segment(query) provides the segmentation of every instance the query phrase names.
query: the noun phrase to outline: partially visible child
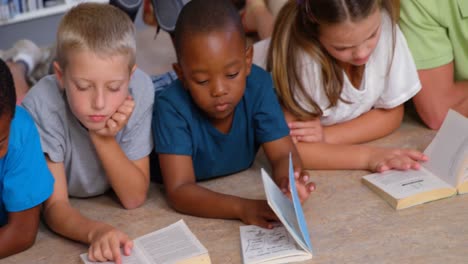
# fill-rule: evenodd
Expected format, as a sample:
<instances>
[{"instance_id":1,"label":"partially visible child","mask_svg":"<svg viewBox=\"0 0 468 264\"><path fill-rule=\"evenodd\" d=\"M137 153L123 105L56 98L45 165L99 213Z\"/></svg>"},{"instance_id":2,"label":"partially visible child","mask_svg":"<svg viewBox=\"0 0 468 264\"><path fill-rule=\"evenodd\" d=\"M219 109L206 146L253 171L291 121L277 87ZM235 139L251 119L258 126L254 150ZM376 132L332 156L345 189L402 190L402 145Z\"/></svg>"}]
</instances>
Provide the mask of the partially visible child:
<instances>
[{"instance_id":1,"label":"partially visible child","mask_svg":"<svg viewBox=\"0 0 468 264\"><path fill-rule=\"evenodd\" d=\"M382 171L390 169L419 169L419 162L428 159L423 154L415 150L381 148L357 144L377 139L389 134L400 126L404 112L403 104L418 92L421 87L414 63L403 36L394 20L391 0L351 1L331 0L300 0L287 2L277 18L272 38L259 43L255 46L255 62L272 72L277 93L279 97L294 140L306 168L321 169L364 169L374 171Z\"/></svg>"},{"instance_id":2,"label":"partially visible child","mask_svg":"<svg viewBox=\"0 0 468 264\"><path fill-rule=\"evenodd\" d=\"M16 100L16 94L12 76L5 62L0 59L0 259L25 250L34 244L40 221L40 205L53 193L54 180L47 167L45 159L41 148L39 136L33 120L23 108L15 106Z\"/></svg>"},{"instance_id":3,"label":"partially visible child","mask_svg":"<svg viewBox=\"0 0 468 264\"><path fill-rule=\"evenodd\" d=\"M54 55L53 47L48 47L40 48L33 42L27 39L20 39L10 49L6 50L0 50L0 58L4 60L9 68L12 75L16 91L17 104L19 105L31 86L43 77L49 73Z\"/></svg>"},{"instance_id":4,"label":"partially visible child","mask_svg":"<svg viewBox=\"0 0 468 264\"><path fill-rule=\"evenodd\" d=\"M220 193L204 188L195 182L231 174L247 169L252 165L259 147L263 148L271 164L275 182L287 193L288 185L288 155L292 153L296 179L302 201L306 200L314 188L313 183L308 183L308 174L302 170L302 163L290 137L288 128L273 89L270 75L258 67L252 65L252 48L246 46L246 41L239 15L233 5L228 0L192 0L183 8L176 25L175 34L175 45L178 62L173 65L179 79L163 89L156 87L156 92L153 122L155 149L158 154L160 170L169 202L177 211L203 217L233 219L240 219L247 224L253 224L265 227L272 227L268 221L277 219L265 200L253 200Z\"/></svg>"},{"instance_id":5,"label":"partially visible child","mask_svg":"<svg viewBox=\"0 0 468 264\"><path fill-rule=\"evenodd\" d=\"M102 194L110 189L114 191L123 207L129 209L138 207L145 201L149 184L149 154L153 147L151 132L151 120L154 95L151 79L135 66L135 31L133 23L125 13L113 6L104 4L86 3L73 8L63 17L57 32L57 60L54 64L55 75L46 76L35 85L24 98L23 105L32 115L39 129L43 149L47 159L47 163L56 181L54 194L45 203L44 216L47 223L54 231L68 238L90 244L89 259L98 261L113 260L119 263L121 259L119 247L124 247L124 254L129 254L133 243L126 235L107 224L87 218L71 206L68 197L90 197Z\"/></svg>"}]
</instances>

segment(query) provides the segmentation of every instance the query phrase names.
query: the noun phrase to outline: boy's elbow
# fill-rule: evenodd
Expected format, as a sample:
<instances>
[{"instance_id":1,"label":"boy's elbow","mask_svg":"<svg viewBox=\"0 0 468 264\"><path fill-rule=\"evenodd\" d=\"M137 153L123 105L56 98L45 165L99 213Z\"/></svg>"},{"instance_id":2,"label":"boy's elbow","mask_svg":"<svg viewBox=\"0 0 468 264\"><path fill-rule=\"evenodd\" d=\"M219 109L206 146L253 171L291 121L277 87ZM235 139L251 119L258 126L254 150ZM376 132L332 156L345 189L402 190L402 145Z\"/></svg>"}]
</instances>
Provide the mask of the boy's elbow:
<instances>
[{"instance_id":1,"label":"boy's elbow","mask_svg":"<svg viewBox=\"0 0 468 264\"><path fill-rule=\"evenodd\" d=\"M177 201L179 200L177 196L179 195L175 194L167 193L166 198L167 198L167 202L170 207L179 212L183 212L183 210L180 205L182 204Z\"/></svg>"},{"instance_id":2,"label":"boy's elbow","mask_svg":"<svg viewBox=\"0 0 468 264\"><path fill-rule=\"evenodd\" d=\"M183 192L173 191L171 192L167 192L166 196L168 204L168 205L176 211L180 213L187 213L187 210L185 209L186 205L187 205L183 196L184 196Z\"/></svg>"},{"instance_id":3,"label":"boy's elbow","mask_svg":"<svg viewBox=\"0 0 468 264\"><path fill-rule=\"evenodd\" d=\"M37 231L37 230L34 232L25 232L27 233L16 237L16 241L12 242L14 243L14 251L17 253L24 251L28 249L34 245L36 239Z\"/></svg>"},{"instance_id":4,"label":"boy's elbow","mask_svg":"<svg viewBox=\"0 0 468 264\"><path fill-rule=\"evenodd\" d=\"M191 182L187 183L183 183L179 185L175 186L166 186L166 200L169 206L179 213L186 213L190 214L195 207L196 209L198 204L200 196L200 193L196 191L199 188L195 182Z\"/></svg>"},{"instance_id":5,"label":"boy's elbow","mask_svg":"<svg viewBox=\"0 0 468 264\"><path fill-rule=\"evenodd\" d=\"M146 195L142 196L131 198L133 199L129 199L121 200L122 205L125 209L130 210L138 208L144 204L146 200Z\"/></svg>"},{"instance_id":6,"label":"boy's elbow","mask_svg":"<svg viewBox=\"0 0 468 264\"><path fill-rule=\"evenodd\" d=\"M21 249L21 251L24 251L28 249L34 245L36 238L37 233L29 237L24 239L21 243L20 245Z\"/></svg>"}]
</instances>

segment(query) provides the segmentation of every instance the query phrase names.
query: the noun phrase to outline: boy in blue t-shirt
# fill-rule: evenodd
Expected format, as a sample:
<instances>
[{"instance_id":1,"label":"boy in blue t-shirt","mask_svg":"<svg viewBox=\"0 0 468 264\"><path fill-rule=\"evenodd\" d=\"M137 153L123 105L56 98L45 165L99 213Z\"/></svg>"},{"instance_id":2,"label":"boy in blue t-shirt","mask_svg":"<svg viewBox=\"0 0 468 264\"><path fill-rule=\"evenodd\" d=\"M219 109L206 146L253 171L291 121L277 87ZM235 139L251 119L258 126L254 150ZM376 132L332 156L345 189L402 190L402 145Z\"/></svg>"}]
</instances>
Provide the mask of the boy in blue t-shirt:
<instances>
[{"instance_id":1,"label":"boy in blue t-shirt","mask_svg":"<svg viewBox=\"0 0 468 264\"><path fill-rule=\"evenodd\" d=\"M40 143L39 135L32 119L23 108L15 106L16 102L16 95L12 76L4 61L0 60L0 258L8 256L25 250L33 245L38 229L40 218L40 206L53 192L54 180L47 167Z\"/></svg>"},{"instance_id":2,"label":"boy in blue t-shirt","mask_svg":"<svg viewBox=\"0 0 468 264\"><path fill-rule=\"evenodd\" d=\"M184 6L177 21L175 32L175 45L178 62L173 65L179 79L160 91L157 86L153 119L154 138L159 160L159 166L169 202L178 211L193 215L212 218L241 219L245 223L271 228L270 220L276 220L276 217L264 200L252 200L214 192L196 184L197 181L234 173L250 168L261 145L272 166L274 180L286 194L288 189L288 177L289 153L292 153L295 172L301 200L306 200L314 187L313 183L307 184L308 176L302 169L302 164L289 134L289 130L274 92L270 75L258 67L252 65L252 48L246 46L246 41L241 22L236 10L229 1L211 0L193 0ZM157 81L164 82L167 75Z\"/></svg>"}]
</instances>

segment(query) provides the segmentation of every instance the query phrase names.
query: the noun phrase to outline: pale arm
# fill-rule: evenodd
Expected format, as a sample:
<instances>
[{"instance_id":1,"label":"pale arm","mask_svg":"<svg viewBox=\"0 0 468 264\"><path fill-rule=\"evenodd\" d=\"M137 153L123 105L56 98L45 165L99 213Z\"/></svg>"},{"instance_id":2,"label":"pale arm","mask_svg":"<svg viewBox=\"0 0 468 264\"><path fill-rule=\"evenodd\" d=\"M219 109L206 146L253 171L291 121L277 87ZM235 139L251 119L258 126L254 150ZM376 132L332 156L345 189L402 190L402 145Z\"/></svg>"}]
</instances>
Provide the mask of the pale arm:
<instances>
[{"instance_id":1,"label":"pale arm","mask_svg":"<svg viewBox=\"0 0 468 264\"><path fill-rule=\"evenodd\" d=\"M69 202L65 171L63 163L57 163L53 162L46 156L48 166L55 180L54 188L54 192L44 204L44 210L43 214L46 222L51 229L57 233L70 239L82 242L86 244L91 244L89 256L92 260L116 260L117 263L120 263L120 245L124 245L125 253L128 255L133 244L126 235L107 224L92 220L84 216L77 210L71 206Z\"/></svg>"},{"instance_id":2,"label":"pale arm","mask_svg":"<svg viewBox=\"0 0 468 264\"><path fill-rule=\"evenodd\" d=\"M12 212L8 213L8 223L0 228L0 259L20 252L26 250L34 244L38 229L39 223L40 205L39 205L32 208L18 212Z\"/></svg>"},{"instance_id":3,"label":"pale arm","mask_svg":"<svg viewBox=\"0 0 468 264\"><path fill-rule=\"evenodd\" d=\"M411 169L419 169L420 165L417 161L424 161L428 158L420 152L415 150L403 149L395 149L375 147L364 145L326 144L328 143L305 143L299 142L296 145L303 162L305 168L310 169L330 169L334 170L353 169L359 170L382 171L390 169L398 169L402 170Z\"/></svg>"},{"instance_id":4,"label":"pale arm","mask_svg":"<svg viewBox=\"0 0 468 264\"><path fill-rule=\"evenodd\" d=\"M64 167L62 163L56 163L47 158L47 162L49 169L54 177L55 181L54 187L54 191L50 198L44 203L44 216L47 223L51 229L60 234L73 240L79 241L84 243L89 244L91 240L92 231L97 227L104 224L85 217L77 210L70 205L69 200Z\"/></svg>"},{"instance_id":5,"label":"pale arm","mask_svg":"<svg viewBox=\"0 0 468 264\"><path fill-rule=\"evenodd\" d=\"M454 82L454 66L452 61L450 63L436 68L423 70L418 70L419 77L422 84L422 89L413 99L417 112L426 125L432 129L439 129L449 109L452 108L463 115L468 117L468 81L464 81Z\"/></svg>"},{"instance_id":6,"label":"pale arm","mask_svg":"<svg viewBox=\"0 0 468 264\"><path fill-rule=\"evenodd\" d=\"M92 132L90 132L90 138L96 148L96 151L106 173L109 182L122 204L127 209L132 209L138 207L143 204L146 199L149 186L149 157L147 156L141 159L133 161L129 160L114 137L106 136L102 136Z\"/></svg>"},{"instance_id":7,"label":"pale arm","mask_svg":"<svg viewBox=\"0 0 468 264\"><path fill-rule=\"evenodd\" d=\"M299 142L324 142L332 144L356 144L371 141L386 136L395 130L400 127L404 112L404 106L400 105L390 109L373 109L354 119L341 123L329 126L322 126L319 119L304 121L300 121L285 109L283 109L286 119L291 130L291 136Z\"/></svg>"},{"instance_id":8,"label":"pale arm","mask_svg":"<svg viewBox=\"0 0 468 264\"><path fill-rule=\"evenodd\" d=\"M246 199L209 190L197 184L195 178L191 156L167 154L159 154L160 165L166 191L168 201L173 208L179 212L200 217L230 219L240 219L248 224L254 224L265 227L271 227L267 220L276 220L276 217L270 209L265 201Z\"/></svg>"},{"instance_id":9,"label":"pale arm","mask_svg":"<svg viewBox=\"0 0 468 264\"><path fill-rule=\"evenodd\" d=\"M400 127L404 112L404 105L400 105L390 109L373 109L352 120L330 126L323 126L325 140L327 143L338 144L355 144L367 142L383 137L391 133Z\"/></svg>"}]
</instances>

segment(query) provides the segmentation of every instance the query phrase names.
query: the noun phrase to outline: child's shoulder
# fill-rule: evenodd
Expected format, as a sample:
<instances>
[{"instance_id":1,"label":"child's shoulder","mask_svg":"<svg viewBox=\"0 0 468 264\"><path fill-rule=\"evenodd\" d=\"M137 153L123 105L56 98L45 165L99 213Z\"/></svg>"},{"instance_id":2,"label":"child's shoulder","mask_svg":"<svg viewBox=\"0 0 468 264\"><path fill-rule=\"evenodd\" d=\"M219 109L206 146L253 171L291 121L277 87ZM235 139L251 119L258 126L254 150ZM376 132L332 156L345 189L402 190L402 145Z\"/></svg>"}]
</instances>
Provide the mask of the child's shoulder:
<instances>
[{"instance_id":1,"label":"child's shoulder","mask_svg":"<svg viewBox=\"0 0 468 264\"><path fill-rule=\"evenodd\" d=\"M129 92L135 102L135 107L131 116L127 124L129 126L133 126L137 125L148 115L150 115L153 107L154 99L154 91L151 79L148 74L141 70L137 68L134 72L130 80L129 87Z\"/></svg>"},{"instance_id":2,"label":"child's shoulder","mask_svg":"<svg viewBox=\"0 0 468 264\"><path fill-rule=\"evenodd\" d=\"M259 66L255 64L252 64L251 71L247 79L251 79L255 81L271 81L271 74Z\"/></svg>"},{"instance_id":3,"label":"child's shoulder","mask_svg":"<svg viewBox=\"0 0 468 264\"><path fill-rule=\"evenodd\" d=\"M251 69L249 76L247 77L246 88L245 96L250 97L254 97L259 96L265 93L265 92L269 92L273 90L273 83L271 74L253 63Z\"/></svg>"},{"instance_id":4,"label":"child's shoulder","mask_svg":"<svg viewBox=\"0 0 468 264\"><path fill-rule=\"evenodd\" d=\"M22 100L22 104L30 113L33 108L35 112L40 113L48 114L52 111L64 108L65 100L63 93L60 89L58 82L55 75L49 75L44 77L31 88L26 95L23 101Z\"/></svg>"},{"instance_id":5,"label":"child's shoulder","mask_svg":"<svg viewBox=\"0 0 468 264\"><path fill-rule=\"evenodd\" d=\"M129 87L129 89L131 89L132 96L137 97L137 96L143 98L141 99L153 100L153 97L148 95L153 95L153 87L151 79L148 74L141 70L142 69L137 68L134 72L130 80Z\"/></svg>"},{"instance_id":6,"label":"child's shoulder","mask_svg":"<svg viewBox=\"0 0 468 264\"><path fill-rule=\"evenodd\" d=\"M23 108L17 105L15 112L15 114L10 127L9 147L11 151L15 148L22 148L31 137L38 135L35 126L34 122L32 118L28 112Z\"/></svg>"},{"instance_id":7,"label":"child's shoulder","mask_svg":"<svg viewBox=\"0 0 468 264\"><path fill-rule=\"evenodd\" d=\"M28 128L34 125L34 122L32 118L28 112L22 107L20 106L16 106L15 113L14 117L12 121L12 128L13 126L17 126L20 128Z\"/></svg>"},{"instance_id":8,"label":"child's shoulder","mask_svg":"<svg viewBox=\"0 0 468 264\"><path fill-rule=\"evenodd\" d=\"M190 98L189 94L185 88L183 87L182 82L178 79L174 79L168 80L173 77L170 72L163 75L158 76L153 79L153 83L157 82L159 84L155 84L156 93L155 98L155 103L165 102L172 105L177 105L181 107L190 103Z\"/></svg>"}]
</instances>

